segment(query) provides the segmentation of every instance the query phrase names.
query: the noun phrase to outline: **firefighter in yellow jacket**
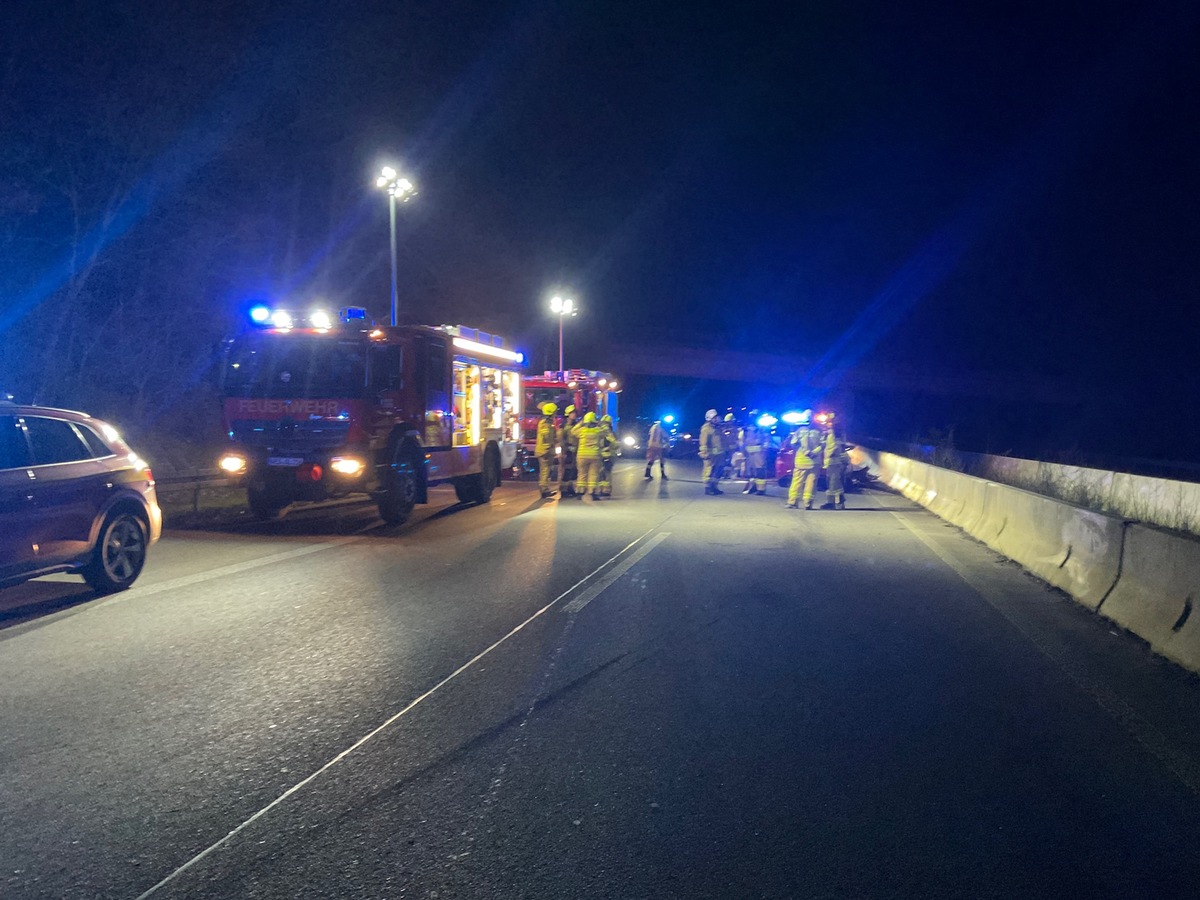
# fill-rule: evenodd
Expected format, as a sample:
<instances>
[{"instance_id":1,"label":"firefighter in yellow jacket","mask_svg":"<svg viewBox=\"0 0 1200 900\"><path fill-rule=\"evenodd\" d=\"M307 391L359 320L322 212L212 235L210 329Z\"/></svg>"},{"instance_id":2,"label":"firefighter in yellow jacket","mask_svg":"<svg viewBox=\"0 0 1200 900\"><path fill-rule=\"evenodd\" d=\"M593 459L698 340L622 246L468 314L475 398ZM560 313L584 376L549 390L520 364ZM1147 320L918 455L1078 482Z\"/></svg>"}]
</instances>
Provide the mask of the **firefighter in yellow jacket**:
<instances>
[{"instance_id":1,"label":"firefighter in yellow jacket","mask_svg":"<svg viewBox=\"0 0 1200 900\"><path fill-rule=\"evenodd\" d=\"M824 459L827 478L826 504L821 508L845 509L845 476L849 463L849 445L844 441L840 427L835 421L833 413L829 413L827 419L827 429L824 448Z\"/></svg>"},{"instance_id":2,"label":"firefighter in yellow jacket","mask_svg":"<svg viewBox=\"0 0 1200 900\"><path fill-rule=\"evenodd\" d=\"M824 436L819 429L812 426L809 412L789 438L789 443L795 451L792 477L786 507L793 509L798 508L798 502L802 495L806 509L812 509L812 500L818 472L823 462L825 449Z\"/></svg>"},{"instance_id":3,"label":"firefighter in yellow jacket","mask_svg":"<svg viewBox=\"0 0 1200 900\"><path fill-rule=\"evenodd\" d=\"M749 420L741 432L740 441L746 457L747 471L747 486L743 492L745 494L766 494L766 444L767 436L762 427L757 424L757 411L751 411Z\"/></svg>"},{"instance_id":4,"label":"firefighter in yellow jacket","mask_svg":"<svg viewBox=\"0 0 1200 900\"><path fill-rule=\"evenodd\" d=\"M606 414L601 419L601 424L606 432L605 440L602 449L602 468L599 487L599 492L602 497L611 497L611 479L618 443L614 428L614 421L611 415Z\"/></svg>"},{"instance_id":5,"label":"firefighter in yellow jacket","mask_svg":"<svg viewBox=\"0 0 1200 900\"><path fill-rule=\"evenodd\" d=\"M576 450L576 462L578 470L577 490L581 496L590 493L594 501L600 499L599 488L602 475L603 453L611 434L597 418L594 412L587 412L582 422L574 427L571 433Z\"/></svg>"},{"instance_id":6,"label":"firefighter in yellow jacket","mask_svg":"<svg viewBox=\"0 0 1200 900\"><path fill-rule=\"evenodd\" d=\"M560 498L580 496L576 492L577 471L575 443L573 432L578 423L575 405L568 405L564 412L564 417L559 434L560 453L559 458L559 494Z\"/></svg>"},{"instance_id":7,"label":"firefighter in yellow jacket","mask_svg":"<svg viewBox=\"0 0 1200 900\"><path fill-rule=\"evenodd\" d=\"M538 478L541 497L545 499L553 496L554 492L550 482L550 471L555 462L555 451L558 444L558 433L555 421L557 406L553 403L547 403L542 406L542 416L538 422L536 434L535 455L538 460Z\"/></svg>"},{"instance_id":8,"label":"firefighter in yellow jacket","mask_svg":"<svg viewBox=\"0 0 1200 900\"><path fill-rule=\"evenodd\" d=\"M702 479L705 484L705 495L720 495L725 493L718 488L717 483L725 464L725 459L719 415L716 409L709 409L706 414L706 420L700 431L699 446L699 456L704 460Z\"/></svg>"}]
</instances>

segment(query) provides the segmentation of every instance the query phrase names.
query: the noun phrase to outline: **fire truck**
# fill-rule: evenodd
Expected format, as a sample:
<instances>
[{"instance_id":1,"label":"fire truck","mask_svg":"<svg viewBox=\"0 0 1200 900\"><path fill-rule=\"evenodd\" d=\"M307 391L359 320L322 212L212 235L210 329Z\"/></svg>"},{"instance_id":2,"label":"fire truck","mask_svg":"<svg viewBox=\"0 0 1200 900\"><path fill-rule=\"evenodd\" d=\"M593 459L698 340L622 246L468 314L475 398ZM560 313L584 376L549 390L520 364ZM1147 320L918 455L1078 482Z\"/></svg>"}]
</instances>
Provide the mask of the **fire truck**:
<instances>
[{"instance_id":1,"label":"fire truck","mask_svg":"<svg viewBox=\"0 0 1200 900\"><path fill-rule=\"evenodd\" d=\"M256 307L250 311L253 327L226 342L220 383L224 423L230 444L218 467L245 487L251 511L260 518L275 518L288 504L365 493L375 499L384 522L399 525L409 517L415 504L428 502L429 486L450 482L460 502L487 503L499 483L502 469L516 464L522 436L520 413L524 356L500 337L462 326L374 326L363 309L347 308L337 317L319 310L303 316L284 310Z\"/></svg>"},{"instance_id":2,"label":"fire truck","mask_svg":"<svg viewBox=\"0 0 1200 900\"><path fill-rule=\"evenodd\" d=\"M555 403L561 416L568 406L575 406L580 418L587 412L595 412L598 418L608 414L613 418L614 430L618 419L618 381L612 374L592 370L572 369L564 371L547 371L540 375L529 375L524 380L524 400L522 410L521 424L524 437L522 459L523 468L536 474L535 449L537 424L543 405L548 402Z\"/></svg>"}]
</instances>

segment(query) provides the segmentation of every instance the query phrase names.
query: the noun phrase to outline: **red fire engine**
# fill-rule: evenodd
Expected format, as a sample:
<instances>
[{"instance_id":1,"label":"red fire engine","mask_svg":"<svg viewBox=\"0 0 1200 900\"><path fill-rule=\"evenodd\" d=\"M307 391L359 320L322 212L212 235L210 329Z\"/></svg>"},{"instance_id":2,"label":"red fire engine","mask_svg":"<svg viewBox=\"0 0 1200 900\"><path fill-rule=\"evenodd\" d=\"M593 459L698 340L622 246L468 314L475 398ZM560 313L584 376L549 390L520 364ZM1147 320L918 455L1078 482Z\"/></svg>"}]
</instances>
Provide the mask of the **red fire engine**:
<instances>
[{"instance_id":1,"label":"red fire engine","mask_svg":"<svg viewBox=\"0 0 1200 900\"><path fill-rule=\"evenodd\" d=\"M306 316L257 306L250 313L256 327L227 342L221 384L225 428L232 445L218 465L245 485L253 514L271 518L292 502L367 492L377 501L381 518L393 525L407 520L415 503L427 503L429 486L450 481L460 501L487 503L500 480L501 469L515 465L521 441L522 356L499 337L461 326L376 326L368 324L364 309L345 309L339 322L322 310Z\"/></svg>"},{"instance_id":2,"label":"red fire engine","mask_svg":"<svg viewBox=\"0 0 1200 900\"><path fill-rule=\"evenodd\" d=\"M524 455L527 462L533 459L538 419L543 405L548 402L556 404L560 416L564 414L567 406L575 406L580 418L587 412L595 412L598 418L609 415L613 418L614 430L618 419L618 381L612 374L592 370L573 369L564 371L547 371L540 375L525 376L521 424L524 437ZM532 466L530 471L536 471L536 466Z\"/></svg>"}]
</instances>

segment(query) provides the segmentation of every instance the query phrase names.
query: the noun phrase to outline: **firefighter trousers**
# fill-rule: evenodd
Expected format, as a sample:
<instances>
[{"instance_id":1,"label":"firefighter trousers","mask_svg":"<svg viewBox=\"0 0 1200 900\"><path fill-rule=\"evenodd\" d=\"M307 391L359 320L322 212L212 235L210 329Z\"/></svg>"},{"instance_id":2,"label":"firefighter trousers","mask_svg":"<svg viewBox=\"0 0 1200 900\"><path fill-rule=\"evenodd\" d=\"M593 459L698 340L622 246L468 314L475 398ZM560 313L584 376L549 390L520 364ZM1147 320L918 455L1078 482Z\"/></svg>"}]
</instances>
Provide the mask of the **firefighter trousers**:
<instances>
[{"instance_id":1,"label":"firefighter trousers","mask_svg":"<svg viewBox=\"0 0 1200 900\"><path fill-rule=\"evenodd\" d=\"M758 448L747 448L747 457L748 475L750 482L759 493L765 493L766 485L766 457L765 452Z\"/></svg>"},{"instance_id":2,"label":"firefighter trousers","mask_svg":"<svg viewBox=\"0 0 1200 900\"><path fill-rule=\"evenodd\" d=\"M538 478L539 488L542 494L547 494L553 490L550 478L551 470L554 463L554 457L550 455L538 457Z\"/></svg>"},{"instance_id":3,"label":"firefighter trousers","mask_svg":"<svg viewBox=\"0 0 1200 900\"><path fill-rule=\"evenodd\" d=\"M816 467L810 465L806 467L797 467L793 471L788 497L788 504L797 505L801 495L806 504L810 503L813 497L818 471Z\"/></svg>"},{"instance_id":4,"label":"firefighter trousers","mask_svg":"<svg viewBox=\"0 0 1200 900\"><path fill-rule=\"evenodd\" d=\"M724 453L718 453L704 459L702 478L706 485L710 485L715 488L719 478L726 464L726 457Z\"/></svg>"},{"instance_id":5,"label":"firefighter trousers","mask_svg":"<svg viewBox=\"0 0 1200 900\"><path fill-rule=\"evenodd\" d=\"M598 457L580 456L577 461L578 471L577 491L582 494L593 493L593 496L599 490L602 474L602 460Z\"/></svg>"}]
</instances>

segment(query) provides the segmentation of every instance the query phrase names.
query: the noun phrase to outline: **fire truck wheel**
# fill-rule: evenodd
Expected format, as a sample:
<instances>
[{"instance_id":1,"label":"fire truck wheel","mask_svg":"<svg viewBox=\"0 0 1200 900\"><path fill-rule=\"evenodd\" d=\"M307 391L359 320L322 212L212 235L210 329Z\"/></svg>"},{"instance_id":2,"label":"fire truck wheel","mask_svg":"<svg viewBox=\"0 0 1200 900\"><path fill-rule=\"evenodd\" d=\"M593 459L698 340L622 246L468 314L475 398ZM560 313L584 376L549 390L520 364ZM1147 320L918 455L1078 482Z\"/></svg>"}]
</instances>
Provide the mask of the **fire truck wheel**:
<instances>
[{"instance_id":1,"label":"fire truck wheel","mask_svg":"<svg viewBox=\"0 0 1200 900\"><path fill-rule=\"evenodd\" d=\"M493 446L489 446L485 452L481 473L454 479L454 485L456 496L460 503L474 503L481 504L488 503L500 480L500 467L498 450Z\"/></svg>"},{"instance_id":2,"label":"fire truck wheel","mask_svg":"<svg viewBox=\"0 0 1200 900\"><path fill-rule=\"evenodd\" d=\"M387 489L380 498L378 504L379 515L387 525L399 525L407 521L415 506L417 493L416 468L410 456L404 455L391 471L388 477Z\"/></svg>"},{"instance_id":3,"label":"fire truck wheel","mask_svg":"<svg viewBox=\"0 0 1200 900\"><path fill-rule=\"evenodd\" d=\"M283 510L288 504L287 500L280 497L269 490L249 488L247 492L248 504L252 514L256 518L266 520L278 518Z\"/></svg>"}]
</instances>

